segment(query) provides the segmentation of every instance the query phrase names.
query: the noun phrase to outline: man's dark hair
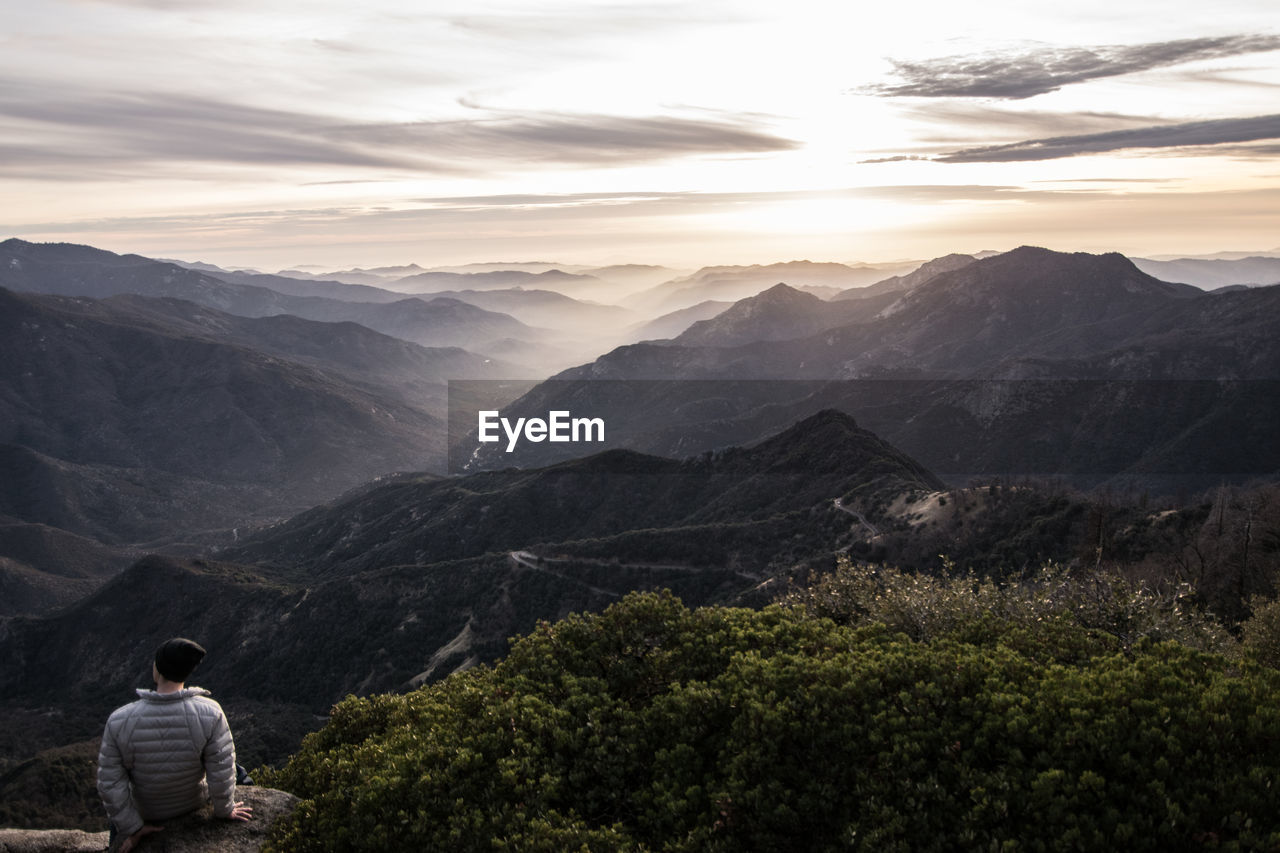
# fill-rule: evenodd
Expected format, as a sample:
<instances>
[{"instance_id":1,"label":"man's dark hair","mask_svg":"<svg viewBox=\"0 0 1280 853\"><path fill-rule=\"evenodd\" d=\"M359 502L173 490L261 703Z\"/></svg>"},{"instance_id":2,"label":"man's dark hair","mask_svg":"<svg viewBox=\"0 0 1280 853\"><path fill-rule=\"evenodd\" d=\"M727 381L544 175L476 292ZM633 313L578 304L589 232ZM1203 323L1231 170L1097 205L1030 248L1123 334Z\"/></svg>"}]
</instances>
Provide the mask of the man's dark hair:
<instances>
[{"instance_id":1,"label":"man's dark hair","mask_svg":"<svg viewBox=\"0 0 1280 853\"><path fill-rule=\"evenodd\" d=\"M155 655L155 666L160 675L169 681L177 683L184 683L206 654L206 650L196 642L183 638L173 638L161 645Z\"/></svg>"}]
</instances>

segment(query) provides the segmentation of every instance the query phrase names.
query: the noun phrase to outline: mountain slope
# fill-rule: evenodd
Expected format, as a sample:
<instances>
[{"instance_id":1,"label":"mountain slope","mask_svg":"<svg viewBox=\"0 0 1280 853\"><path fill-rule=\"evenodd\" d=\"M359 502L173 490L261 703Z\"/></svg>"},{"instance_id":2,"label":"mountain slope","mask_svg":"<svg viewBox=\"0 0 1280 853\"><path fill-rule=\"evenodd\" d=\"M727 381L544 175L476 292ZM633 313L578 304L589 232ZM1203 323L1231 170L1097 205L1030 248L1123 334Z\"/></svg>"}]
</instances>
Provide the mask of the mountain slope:
<instances>
[{"instance_id":1,"label":"mountain slope","mask_svg":"<svg viewBox=\"0 0 1280 853\"><path fill-rule=\"evenodd\" d=\"M452 479L400 479L333 506L319 507L223 552L228 559L304 569L308 574L356 571L403 563L429 563L529 547L541 543L609 537L628 531L767 520L777 515L825 504L834 498L854 491L935 487L939 482L920 466L838 412L821 412L756 446L726 450L681 461L616 450L540 469L495 471Z\"/></svg>"},{"instance_id":2,"label":"mountain slope","mask_svg":"<svg viewBox=\"0 0 1280 853\"><path fill-rule=\"evenodd\" d=\"M42 524L32 524L0 516L0 617L51 612L81 599L129 565L138 555L127 550L103 545L93 540Z\"/></svg>"},{"instance_id":3,"label":"mountain slope","mask_svg":"<svg viewBox=\"0 0 1280 853\"><path fill-rule=\"evenodd\" d=\"M545 335L508 316L449 299L425 301L401 295L394 301L362 302L316 296L289 295L264 287L230 283L206 273L133 255L122 256L89 247L69 244L38 244L12 239L0 243L0 287L26 292L102 298L123 294L179 298L239 316L258 317L286 314L324 322L352 321L384 333L427 346L469 346L476 349L489 340L512 337L535 341Z\"/></svg>"},{"instance_id":4,"label":"mountain slope","mask_svg":"<svg viewBox=\"0 0 1280 853\"><path fill-rule=\"evenodd\" d=\"M342 377L247 348L145 324L107 305L66 298L15 294L0 289L0 444L20 448L28 475L23 488L50 495L49 502L10 498L8 513L23 520L62 526L63 517L91 516L107 526L113 513L122 520L115 542L153 534L166 523L152 495L203 483L207 489L194 488L190 502L199 505L219 491L226 500L250 488L262 499L243 506L232 499L203 520L209 525L233 523L238 516L262 511L267 497L290 505L321 500L384 472L438 465L443 443L441 421L391 396L359 387ZM109 468L141 492L134 500L119 486L109 486L95 498L84 477L97 470L110 485ZM122 501L144 510L136 525L123 521L134 515L115 505ZM74 504L61 484L78 482ZM69 530L98 536L107 531L74 527ZM4 481L4 490L19 488L20 477Z\"/></svg>"},{"instance_id":5,"label":"mountain slope","mask_svg":"<svg viewBox=\"0 0 1280 853\"><path fill-rule=\"evenodd\" d=\"M759 341L787 340L807 337L821 331L874 316L874 312L867 312L861 302L834 304L781 283L754 296L739 301L712 318L696 322L672 341L673 345L695 347L732 347Z\"/></svg>"},{"instance_id":6,"label":"mountain slope","mask_svg":"<svg viewBox=\"0 0 1280 853\"><path fill-rule=\"evenodd\" d=\"M842 289L883 279L885 275L908 270L914 265L852 266L835 263L818 263L807 261L793 261L766 265L704 267L691 275L672 280L632 295L622 302L625 306L639 310L664 313L688 307L708 299L736 301L753 295L781 281L797 289L813 287Z\"/></svg>"},{"instance_id":7,"label":"mountain slope","mask_svg":"<svg viewBox=\"0 0 1280 853\"><path fill-rule=\"evenodd\" d=\"M1144 258L1133 258L1134 265L1145 272L1167 281L1183 282L1207 289L1213 289L1230 285L1268 285L1280 283L1280 258L1260 256L1239 258L1184 258L1168 260L1156 260Z\"/></svg>"},{"instance_id":8,"label":"mountain slope","mask_svg":"<svg viewBox=\"0 0 1280 853\"><path fill-rule=\"evenodd\" d=\"M516 287L535 290L549 290L572 296L590 297L609 290L608 284L592 276L565 272L558 269L551 269L539 272L531 272L523 270L499 270L480 272L452 272L430 271L400 278L390 283L389 287L406 292L427 293L449 290L473 291L510 289Z\"/></svg>"},{"instance_id":9,"label":"mountain slope","mask_svg":"<svg viewBox=\"0 0 1280 853\"><path fill-rule=\"evenodd\" d=\"M488 310L509 315L531 325L590 334L598 334L618 326L634 322L637 318L634 313L620 307L587 302L552 291L515 288L489 290L441 291L433 294L433 298L450 298Z\"/></svg>"},{"instance_id":10,"label":"mountain slope","mask_svg":"<svg viewBox=\"0 0 1280 853\"><path fill-rule=\"evenodd\" d=\"M708 300L689 307L670 312L645 323L633 327L627 331L627 337L633 341L665 340L674 338L698 321L712 319L735 303L727 301Z\"/></svg>"},{"instance_id":11,"label":"mountain slope","mask_svg":"<svg viewBox=\"0 0 1280 853\"><path fill-rule=\"evenodd\" d=\"M953 253L927 262L911 272L890 277L866 286L849 288L832 297L830 301L835 302L851 299L864 299L872 297L883 297L889 294L906 292L940 274L962 268L977 259L973 256Z\"/></svg>"},{"instance_id":12,"label":"mountain slope","mask_svg":"<svg viewBox=\"0 0 1280 853\"><path fill-rule=\"evenodd\" d=\"M858 363L888 362L890 353L910 354L904 361L924 369L969 369L994 365L1007 358L1029 356L1065 357L1106 348L1143 316L1174 301L1202 297L1194 287L1164 283L1141 272L1120 254L1091 255L1058 253L1039 248L1023 247L931 277L884 310L875 332L850 334L848 342L862 344Z\"/></svg>"},{"instance_id":13,"label":"mountain slope","mask_svg":"<svg viewBox=\"0 0 1280 853\"><path fill-rule=\"evenodd\" d=\"M926 472L841 414L823 413L759 445L681 462L619 451L535 472L511 471L452 480L411 477L394 479L270 529L235 552L238 558L264 560L259 566L148 555L83 599L58 613L0 619L0 731L21 725L31 749L92 738L111 708L130 698L130 686L147 684L152 649L171 635L196 636L210 651L195 681L213 690L232 716L238 742L254 744L262 760L276 761L293 748L309 721L345 695L406 689L504 654L509 637L573 612L598 611L635 589L670 589L692 605L733 600L799 560L824 557L866 534L832 498L887 500L907 489L932 489L939 484ZM71 709L65 716L40 713L51 701Z\"/></svg>"},{"instance_id":14,"label":"mountain slope","mask_svg":"<svg viewBox=\"0 0 1280 853\"><path fill-rule=\"evenodd\" d=\"M1147 317L1209 296L1191 286L1163 283L1140 272L1121 255L1064 254L1026 246L934 276L900 297L874 317L800 339L756 342L731 348L630 346L607 354L591 365L561 373L558 378L761 378L832 379L920 373L959 377L997 369L1005 361L1028 358L1070 358L1104 352L1136 334L1150 332Z\"/></svg>"},{"instance_id":15,"label":"mountain slope","mask_svg":"<svg viewBox=\"0 0 1280 853\"><path fill-rule=\"evenodd\" d=\"M617 445L658 454L689 453L748 440L827 406L842 409L935 471L962 479L970 474L1077 474L1106 478L1127 471L1237 475L1270 471L1267 439L1256 427L1271 422L1265 382L1280 378L1280 287L1216 294L1152 279L1119 255L1071 255L1024 247L933 276L904 294L873 318L801 338L722 347L640 344L619 348L581 367L563 372L502 411L510 419L561 410L606 420ZM529 446L511 455L480 448L475 465L544 464L558 448ZM1209 434L1192 426L1212 421L1223 434L1252 435L1246 446L1208 455L1200 445ZM1146 407L1126 414L1125 399ZM1242 380L1254 384L1234 389L1221 383Z\"/></svg>"},{"instance_id":16,"label":"mountain slope","mask_svg":"<svg viewBox=\"0 0 1280 853\"><path fill-rule=\"evenodd\" d=\"M520 368L455 347L426 347L374 331L351 321L328 323L284 315L247 319L182 300L124 295L97 302L88 300L61 303L66 310L82 310L89 316L110 315L115 322L137 324L142 328L232 344L340 375L356 384L402 400L443 418L446 386L450 379L497 378L513 375Z\"/></svg>"}]
</instances>

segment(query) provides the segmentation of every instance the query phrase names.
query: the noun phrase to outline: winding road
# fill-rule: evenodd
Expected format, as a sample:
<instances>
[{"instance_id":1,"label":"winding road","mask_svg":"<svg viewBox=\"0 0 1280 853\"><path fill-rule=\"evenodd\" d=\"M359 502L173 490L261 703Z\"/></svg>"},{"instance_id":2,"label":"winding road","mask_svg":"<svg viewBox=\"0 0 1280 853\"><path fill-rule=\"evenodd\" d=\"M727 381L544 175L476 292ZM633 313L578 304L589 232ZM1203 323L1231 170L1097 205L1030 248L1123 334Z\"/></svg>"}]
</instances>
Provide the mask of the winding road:
<instances>
[{"instance_id":1,"label":"winding road","mask_svg":"<svg viewBox=\"0 0 1280 853\"><path fill-rule=\"evenodd\" d=\"M873 538L880 535L880 531L873 524L869 522L861 512L848 507L843 504L840 498L835 498L832 503L835 508L852 516L865 528L871 538Z\"/></svg>"}]
</instances>

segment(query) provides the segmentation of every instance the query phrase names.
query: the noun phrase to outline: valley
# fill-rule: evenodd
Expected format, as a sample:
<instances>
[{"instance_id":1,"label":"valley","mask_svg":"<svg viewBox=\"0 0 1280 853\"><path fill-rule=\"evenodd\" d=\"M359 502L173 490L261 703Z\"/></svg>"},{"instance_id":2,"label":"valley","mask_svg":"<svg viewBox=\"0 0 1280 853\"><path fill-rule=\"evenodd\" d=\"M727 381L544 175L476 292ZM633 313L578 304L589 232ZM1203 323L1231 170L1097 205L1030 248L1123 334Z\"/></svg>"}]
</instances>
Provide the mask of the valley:
<instances>
[{"instance_id":1,"label":"valley","mask_svg":"<svg viewBox=\"0 0 1280 853\"><path fill-rule=\"evenodd\" d=\"M388 2L197 3L186 0L44 0L13 5L0 38L0 813L0 850L84 853L109 847L108 819L130 853L216 849L228 853L699 853L1280 851L1280 29L1273 2L902 3ZM255 788L235 785L217 703ZM170 672L212 697L151 697Z\"/></svg>"},{"instance_id":2,"label":"valley","mask_svg":"<svg viewBox=\"0 0 1280 853\"><path fill-rule=\"evenodd\" d=\"M393 269L269 275L107 253L87 246L0 242L0 671L0 729L25 734L0 741L0 788L19 801L63 765L86 766L104 715L145 681L148 650L173 633L199 636L212 653L199 678L228 708L246 763L281 763L344 696L405 692L504 657L509 639L573 614L598 612L637 591L670 590L688 605L764 606L824 578L838 565L893 566L931 578L962 572L1008 584L1055 563L1077 572L1106 571L1157 588L1190 583L1200 605L1231 629L1249 618L1252 597L1272 595L1280 560L1280 327L1280 285L1214 290L1156 279L1120 255L1065 254L1031 247L886 266L799 263L678 271L653 268ZM604 442L478 441L476 413L492 409L511 421L568 411L601 421ZM63 815L92 813L66 800Z\"/></svg>"}]
</instances>

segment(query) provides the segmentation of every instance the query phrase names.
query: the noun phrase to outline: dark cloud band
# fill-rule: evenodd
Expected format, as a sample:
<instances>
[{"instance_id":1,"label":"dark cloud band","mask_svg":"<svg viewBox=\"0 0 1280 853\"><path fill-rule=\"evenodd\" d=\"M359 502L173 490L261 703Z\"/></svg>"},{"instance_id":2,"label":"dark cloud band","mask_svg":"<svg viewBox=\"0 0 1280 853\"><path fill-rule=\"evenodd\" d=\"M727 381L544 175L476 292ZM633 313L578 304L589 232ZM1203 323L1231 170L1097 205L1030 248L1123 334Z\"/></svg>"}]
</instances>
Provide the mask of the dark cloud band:
<instances>
[{"instance_id":1,"label":"dark cloud band","mask_svg":"<svg viewBox=\"0 0 1280 853\"><path fill-rule=\"evenodd\" d=\"M531 164L540 162L584 165L649 161L694 154L744 154L793 149L798 144L737 122L673 117L633 117L571 114L545 114L537 115L507 115L475 120L352 126L336 131L332 137L382 149L489 158Z\"/></svg>"},{"instance_id":2,"label":"dark cloud band","mask_svg":"<svg viewBox=\"0 0 1280 853\"><path fill-rule=\"evenodd\" d=\"M953 163L1037 161L1129 149L1175 149L1233 145L1280 138L1280 114L1256 117L1210 120L1088 134L1028 140L1015 143L964 149L935 157L935 161Z\"/></svg>"},{"instance_id":3,"label":"dark cloud band","mask_svg":"<svg viewBox=\"0 0 1280 853\"><path fill-rule=\"evenodd\" d=\"M628 116L590 114L509 114L489 112L478 118L393 124L343 124L325 116L161 93L50 92L0 79L0 117L23 130L21 142L7 141L0 173L64 175L77 178L119 176L134 168L197 163L226 163L267 166L322 165L423 173L483 173L540 165L591 165L657 161L695 155L737 156L796 148L798 143L763 131L744 117Z\"/></svg>"},{"instance_id":4,"label":"dark cloud band","mask_svg":"<svg viewBox=\"0 0 1280 853\"><path fill-rule=\"evenodd\" d=\"M946 57L922 62L893 61L900 83L872 85L858 91L872 95L934 98L945 97L1023 99L1054 91L1071 84L1139 72L1190 62L1280 49L1280 35L1236 35L1178 40L1145 44L1063 48L1047 48L1020 53Z\"/></svg>"}]
</instances>

